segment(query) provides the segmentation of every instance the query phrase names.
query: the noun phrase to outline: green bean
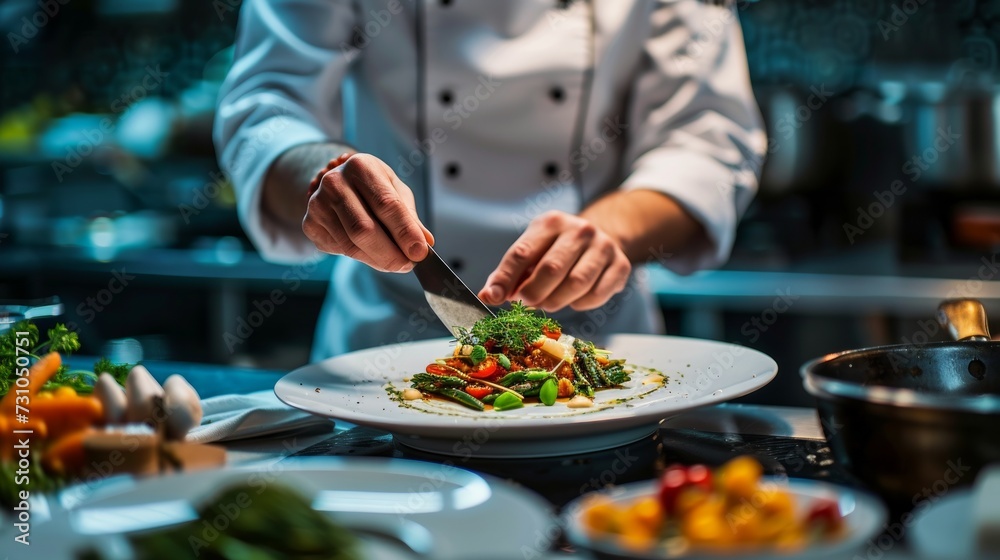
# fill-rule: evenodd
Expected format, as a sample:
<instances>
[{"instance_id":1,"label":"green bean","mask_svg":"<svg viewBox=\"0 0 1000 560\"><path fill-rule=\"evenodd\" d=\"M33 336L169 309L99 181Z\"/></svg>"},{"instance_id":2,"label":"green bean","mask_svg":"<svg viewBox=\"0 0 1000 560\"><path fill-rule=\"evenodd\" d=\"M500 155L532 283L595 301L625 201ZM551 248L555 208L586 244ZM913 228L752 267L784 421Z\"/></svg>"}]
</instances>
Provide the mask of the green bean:
<instances>
[{"instance_id":1,"label":"green bean","mask_svg":"<svg viewBox=\"0 0 1000 560\"><path fill-rule=\"evenodd\" d=\"M498 381L499 384L508 387L515 384L520 383L524 381L524 374L520 371L515 372L511 372L506 375Z\"/></svg>"},{"instance_id":2,"label":"green bean","mask_svg":"<svg viewBox=\"0 0 1000 560\"><path fill-rule=\"evenodd\" d=\"M604 371L612 385L618 386L623 384L625 382L630 380L630 376L623 365L616 363L605 368Z\"/></svg>"},{"instance_id":3,"label":"green bean","mask_svg":"<svg viewBox=\"0 0 1000 560\"><path fill-rule=\"evenodd\" d=\"M531 370L524 373L525 380L532 381L543 381L553 376L551 372L544 370Z\"/></svg>"},{"instance_id":4,"label":"green bean","mask_svg":"<svg viewBox=\"0 0 1000 560\"><path fill-rule=\"evenodd\" d=\"M442 395L452 399L459 403L479 411L484 410L484 405L482 401L463 391L450 388L441 388L438 392Z\"/></svg>"},{"instance_id":5,"label":"green bean","mask_svg":"<svg viewBox=\"0 0 1000 560\"><path fill-rule=\"evenodd\" d=\"M458 377L450 376L437 375L425 373L417 373L411 376L411 382L414 386L419 385L423 386L430 385L436 387L443 387L462 388L466 386L467 382Z\"/></svg>"},{"instance_id":6,"label":"green bean","mask_svg":"<svg viewBox=\"0 0 1000 560\"><path fill-rule=\"evenodd\" d=\"M544 382L542 381L538 381L534 382L524 382L511 387L509 388L525 396L534 396L538 395L541 387Z\"/></svg>"},{"instance_id":7,"label":"green bean","mask_svg":"<svg viewBox=\"0 0 1000 560\"><path fill-rule=\"evenodd\" d=\"M490 404L494 402L500 395L506 393L500 392L495 392L489 394L485 396L480 399L484 404Z\"/></svg>"},{"instance_id":8,"label":"green bean","mask_svg":"<svg viewBox=\"0 0 1000 560\"><path fill-rule=\"evenodd\" d=\"M582 352L582 359L585 366L597 382L597 387L607 387L611 385L611 383L594 357L590 352Z\"/></svg>"},{"instance_id":9,"label":"green bean","mask_svg":"<svg viewBox=\"0 0 1000 560\"><path fill-rule=\"evenodd\" d=\"M576 389L586 396L591 397L594 395L593 388L590 382L584 374L578 364L574 361L572 368L576 382Z\"/></svg>"}]
</instances>

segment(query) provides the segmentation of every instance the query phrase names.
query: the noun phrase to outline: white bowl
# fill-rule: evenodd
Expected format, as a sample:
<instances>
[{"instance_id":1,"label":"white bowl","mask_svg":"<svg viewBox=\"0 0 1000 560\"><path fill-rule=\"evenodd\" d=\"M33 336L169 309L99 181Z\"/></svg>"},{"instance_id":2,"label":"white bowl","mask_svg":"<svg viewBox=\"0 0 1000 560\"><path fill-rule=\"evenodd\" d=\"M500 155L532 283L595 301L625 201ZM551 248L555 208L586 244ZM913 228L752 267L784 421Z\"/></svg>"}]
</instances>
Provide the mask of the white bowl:
<instances>
[{"instance_id":1,"label":"white bowl","mask_svg":"<svg viewBox=\"0 0 1000 560\"><path fill-rule=\"evenodd\" d=\"M765 481L774 482L784 487L795 499L797 512L802 515L819 499L833 500L837 502L845 522L845 534L835 541L818 543L795 553L795 558L820 559L838 559L851 558L855 552L863 549L884 527L887 517L887 511L880 501L871 495L844 487L803 479L780 479L765 477ZM630 551L620 547L611 539L591 539L582 523L583 507L594 494L588 494L569 503L563 513L562 520L568 540L577 547L591 551L601 558L653 559L668 558L663 552L655 549L645 552ZM614 502L621 504L643 496L657 494L659 481L653 480L628 484L600 491ZM782 557L782 553L765 549L754 549L744 554L730 551L725 553L693 550L684 554L683 558L737 558L744 560Z\"/></svg>"}]
</instances>

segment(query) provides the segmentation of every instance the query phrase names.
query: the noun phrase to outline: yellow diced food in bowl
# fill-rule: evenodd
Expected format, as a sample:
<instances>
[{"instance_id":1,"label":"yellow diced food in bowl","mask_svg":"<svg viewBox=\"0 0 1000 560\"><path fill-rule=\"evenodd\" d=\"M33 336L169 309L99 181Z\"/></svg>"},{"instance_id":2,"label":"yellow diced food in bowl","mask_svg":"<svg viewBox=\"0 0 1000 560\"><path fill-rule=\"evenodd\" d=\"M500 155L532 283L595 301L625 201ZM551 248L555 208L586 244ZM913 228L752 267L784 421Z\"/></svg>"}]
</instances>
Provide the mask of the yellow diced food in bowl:
<instances>
[{"instance_id":1,"label":"yellow diced food in bowl","mask_svg":"<svg viewBox=\"0 0 1000 560\"><path fill-rule=\"evenodd\" d=\"M617 536L616 543L623 549L635 552L640 552L648 550L654 547L658 542L658 535L653 533L646 532L645 530L627 530Z\"/></svg>"},{"instance_id":2,"label":"yellow diced food in bowl","mask_svg":"<svg viewBox=\"0 0 1000 560\"><path fill-rule=\"evenodd\" d=\"M754 498L754 503L758 503L762 511L770 515L778 515L790 517L794 516L795 510L794 500L788 492L776 487L776 485L771 484L770 487L763 486L758 494Z\"/></svg>"},{"instance_id":3,"label":"yellow diced food in bowl","mask_svg":"<svg viewBox=\"0 0 1000 560\"><path fill-rule=\"evenodd\" d=\"M734 539L739 542L752 543L761 541L761 527L763 523L763 514L759 509L749 506L743 507L731 508L726 514L727 525L733 534Z\"/></svg>"},{"instance_id":4,"label":"yellow diced food in bowl","mask_svg":"<svg viewBox=\"0 0 1000 560\"><path fill-rule=\"evenodd\" d=\"M725 517L725 502L717 496L713 496L702 503L692 508L680 519L681 533L694 543L711 544L726 544L732 541L734 536L733 530L729 527Z\"/></svg>"},{"instance_id":5,"label":"yellow diced food in bowl","mask_svg":"<svg viewBox=\"0 0 1000 560\"><path fill-rule=\"evenodd\" d=\"M802 551L808 544L807 534L801 529L801 525L796 523L794 527L784 531L779 534L774 542L775 549L783 553L792 553Z\"/></svg>"},{"instance_id":6,"label":"yellow diced food in bowl","mask_svg":"<svg viewBox=\"0 0 1000 560\"><path fill-rule=\"evenodd\" d=\"M752 496L757 489L762 475L762 465L751 457L743 456L731 460L720 468L716 479L720 489L727 494L735 496L748 498Z\"/></svg>"},{"instance_id":7,"label":"yellow diced food in bowl","mask_svg":"<svg viewBox=\"0 0 1000 560\"><path fill-rule=\"evenodd\" d=\"M708 500L713 494L697 487L684 488L678 495L675 506L676 512L679 516L684 516L692 509Z\"/></svg>"},{"instance_id":8,"label":"yellow diced food in bowl","mask_svg":"<svg viewBox=\"0 0 1000 560\"><path fill-rule=\"evenodd\" d=\"M595 495L584 505L582 515L582 521L584 526L593 538L604 533L611 533L616 531L621 513L621 508L615 503L607 497L602 495Z\"/></svg>"},{"instance_id":9,"label":"yellow diced food in bowl","mask_svg":"<svg viewBox=\"0 0 1000 560\"><path fill-rule=\"evenodd\" d=\"M816 541L831 538L844 524L836 502L823 499L811 505L806 512L798 512L794 494L783 484L761 478L763 468L754 458L739 457L712 471L701 465L686 467L677 463L667 467L655 492L619 502L604 493L585 499L580 521L591 538L613 543L625 551L659 551L673 555L700 552L725 554L734 551L762 548L784 553L800 551Z\"/></svg>"},{"instance_id":10,"label":"yellow diced food in bowl","mask_svg":"<svg viewBox=\"0 0 1000 560\"><path fill-rule=\"evenodd\" d=\"M793 516L780 514L781 515L770 515L764 518L759 529L762 542L775 542L785 533L798 530L798 523Z\"/></svg>"},{"instance_id":11,"label":"yellow diced food in bowl","mask_svg":"<svg viewBox=\"0 0 1000 560\"><path fill-rule=\"evenodd\" d=\"M663 522L663 513L659 502L654 496L646 496L633 501L626 511L626 519L624 520L626 524L634 524L642 527L653 533L659 533Z\"/></svg>"}]
</instances>

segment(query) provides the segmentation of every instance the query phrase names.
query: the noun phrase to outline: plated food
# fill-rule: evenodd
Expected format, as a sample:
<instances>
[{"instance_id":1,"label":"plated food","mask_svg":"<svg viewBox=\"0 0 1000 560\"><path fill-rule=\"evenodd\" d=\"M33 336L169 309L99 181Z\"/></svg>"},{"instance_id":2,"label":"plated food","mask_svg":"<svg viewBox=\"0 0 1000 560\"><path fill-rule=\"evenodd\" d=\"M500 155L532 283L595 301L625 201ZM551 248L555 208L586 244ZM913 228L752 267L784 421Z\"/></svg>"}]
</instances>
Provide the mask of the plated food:
<instances>
[{"instance_id":1,"label":"plated food","mask_svg":"<svg viewBox=\"0 0 1000 560\"><path fill-rule=\"evenodd\" d=\"M554 406L561 398L569 408L590 408L597 390L621 387L631 379L634 368L626 364L624 359L611 359L609 351L598 348L594 343L575 338L565 333L557 322L540 314L518 302L514 302L509 310L500 310L496 316L481 319L470 329L460 329L452 354L437 359L426 366L425 372L413 374L409 379L411 386L400 393L401 398L409 401L434 397L449 399L477 411L491 409L499 412L521 408L528 402L536 402L546 406Z\"/></svg>"},{"instance_id":2,"label":"plated food","mask_svg":"<svg viewBox=\"0 0 1000 560\"><path fill-rule=\"evenodd\" d=\"M253 558L263 560L320 558L327 560L359 560L364 558L358 542L351 532L311 506L310 501L299 492L274 483L263 491L256 485L244 481L224 488L198 510L197 518L159 531L148 531L130 535L129 539L134 557L139 560L172 560L185 557L195 557L207 560L226 560L234 558ZM94 557L104 558L99 552L95 552Z\"/></svg>"},{"instance_id":3,"label":"plated food","mask_svg":"<svg viewBox=\"0 0 1000 560\"><path fill-rule=\"evenodd\" d=\"M818 545L837 542L850 531L835 497L813 496L803 500L787 483L761 477L762 467L754 458L744 456L734 459L715 470L702 465L668 467L654 486L647 491L620 498L604 493L596 493L583 499L577 509L579 522L588 539L625 551L641 554L673 556L740 552L793 553Z\"/></svg>"},{"instance_id":4,"label":"plated food","mask_svg":"<svg viewBox=\"0 0 1000 560\"><path fill-rule=\"evenodd\" d=\"M778 369L773 359L755 350L723 342L657 335L613 334L595 338L597 348L610 350L610 356L627 359L631 379L618 389L596 390L591 408L530 404L516 410L482 412L442 398L420 398L408 402L401 397L412 381L412 372L425 372L427 365L453 352L454 338L440 338L388 345L352 352L299 368L279 380L274 389L280 401L315 414L392 432L397 443L432 453L464 457L526 458L584 453L624 445L652 435L662 419L690 409L729 400L759 389L773 379Z\"/></svg>"},{"instance_id":5,"label":"plated food","mask_svg":"<svg viewBox=\"0 0 1000 560\"><path fill-rule=\"evenodd\" d=\"M77 560L88 550L97 558L167 558L288 559L345 559L410 560L417 558L467 560L473 550L492 558L521 558L526 550L545 552L558 534L550 505L534 493L501 480L444 464L398 459L328 456L287 458L281 462L177 473L131 480L125 477L88 487L67 509L54 508L52 518L32 524L31 557L49 560ZM484 534L503 536L485 542Z\"/></svg>"}]
</instances>

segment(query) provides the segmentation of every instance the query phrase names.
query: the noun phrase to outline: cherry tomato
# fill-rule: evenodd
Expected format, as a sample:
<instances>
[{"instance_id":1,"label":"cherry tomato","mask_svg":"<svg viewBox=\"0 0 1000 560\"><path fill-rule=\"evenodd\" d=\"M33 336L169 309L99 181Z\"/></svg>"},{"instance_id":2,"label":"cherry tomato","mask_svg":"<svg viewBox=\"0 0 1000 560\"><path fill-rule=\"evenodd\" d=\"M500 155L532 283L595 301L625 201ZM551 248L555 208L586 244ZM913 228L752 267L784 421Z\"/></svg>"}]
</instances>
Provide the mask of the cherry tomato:
<instances>
[{"instance_id":1,"label":"cherry tomato","mask_svg":"<svg viewBox=\"0 0 1000 560\"><path fill-rule=\"evenodd\" d=\"M498 368L496 360L492 357L488 357L471 369L468 373L469 376L480 379L487 378L494 374Z\"/></svg>"},{"instance_id":2,"label":"cherry tomato","mask_svg":"<svg viewBox=\"0 0 1000 560\"><path fill-rule=\"evenodd\" d=\"M688 484L708 492L712 491L712 474L710 469L704 465L698 464L696 465L688 466L686 473Z\"/></svg>"},{"instance_id":3,"label":"cherry tomato","mask_svg":"<svg viewBox=\"0 0 1000 560\"><path fill-rule=\"evenodd\" d=\"M839 507L836 502L824 499L820 499L812 505L806 517L807 524L819 526L823 528L824 532L828 534L833 533L840 529L843 521L840 512Z\"/></svg>"},{"instance_id":4,"label":"cherry tomato","mask_svg":"<svg viewBox=\"0 0 1000 560\"><path fill-rule=\"evenodd\" d=\"M450 376L455 374L447 367L440 364L433 363L435 364L429 364L426 368L426 372L430 374L439 375Z\"/></svg>"},{"instance_id":5,"label":"cherry tomato","mask_svg":"<svg viewBox=\"0 0 1000 560\"><path fill-rule=\"evenodd\" d=\"M542 331L543 335L549 338L557 340L561 337L561 329L557 328L550 330L547 326L543 326Z\"/></svg>"},{"instance_id":6,"label":"cherry tomato","mask_svg":"<svg viewBox=\"0 0 1000 560\"><path fill-rule=\"evenodd\" d=\"M478 399L481 399L488 395L492 393L492 388L485 385L475 384L470 384L465 387L465 392Z\"/></svg>"},{"instance_id":7,"label":"cherry tomato","mask_svg":"<svg viewBox=\"0 0 1000 560\"><path fill-rule=\"evenodd\" d=\"M659 495L661 505L666 513L669 515L675 511L676 501L681 491L687 483L686 468L680 465L674 465L667 468L661 477Z\"/></svg>"}]
</instances>

